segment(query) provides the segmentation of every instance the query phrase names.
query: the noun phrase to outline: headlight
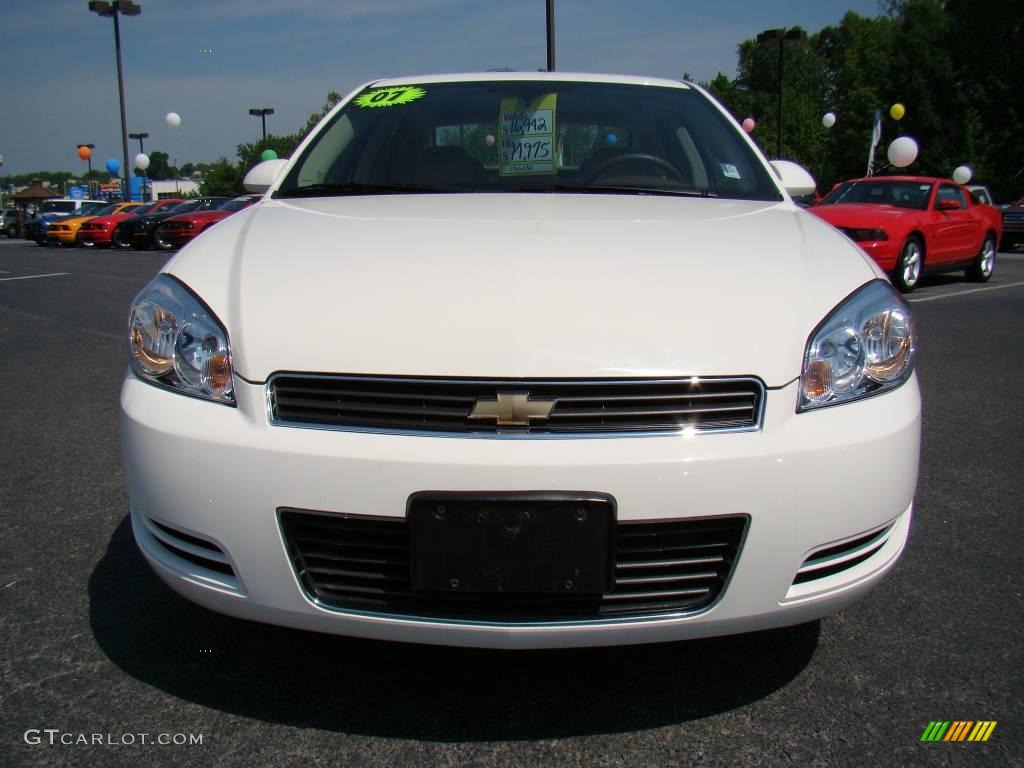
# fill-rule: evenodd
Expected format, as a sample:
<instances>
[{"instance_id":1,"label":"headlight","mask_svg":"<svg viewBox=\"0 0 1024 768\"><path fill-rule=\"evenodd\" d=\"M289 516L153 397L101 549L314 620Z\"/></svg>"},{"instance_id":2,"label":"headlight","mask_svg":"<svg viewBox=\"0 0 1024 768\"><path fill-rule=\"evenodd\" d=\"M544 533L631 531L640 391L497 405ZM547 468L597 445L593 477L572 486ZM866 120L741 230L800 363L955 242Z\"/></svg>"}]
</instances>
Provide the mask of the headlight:
<instances>
[{"instance_id":1,"label":"headlight","mask_svg":"<svg viewBox=\"0 0 1024 768\"><path fill-rule=\"evenodd\" d=\"M916 345L916 336L909 307L888 282L879 280L868 284L854 293L829 314L809 338L804 356L798 412L843 403L881 393L898 387L912 374Z\"/></svg>"},{"instance_id":2,"label":"headlight","mask_svg":"<svg viewBox=\"0 0 1024 768\"><path fill-rule=\"evenodd\" d=\"M131 366L136 375L148 382L197 397L234 405L230 348L227 333L212 312L182 284L167 274L156 276L138 295L132 303L129 324Z\"/></svg>"},{"instance_id":3,"label":"headlight","mask_svg":"<svg viewBox=\"0 0 1024 768\"><path fill-rule=\"evenodd\" d=\"M847 228L843 230L853 241L862 242L887 241L889 239L887 234L883 229L875 228Z\"/></svg>"}]
</instances>

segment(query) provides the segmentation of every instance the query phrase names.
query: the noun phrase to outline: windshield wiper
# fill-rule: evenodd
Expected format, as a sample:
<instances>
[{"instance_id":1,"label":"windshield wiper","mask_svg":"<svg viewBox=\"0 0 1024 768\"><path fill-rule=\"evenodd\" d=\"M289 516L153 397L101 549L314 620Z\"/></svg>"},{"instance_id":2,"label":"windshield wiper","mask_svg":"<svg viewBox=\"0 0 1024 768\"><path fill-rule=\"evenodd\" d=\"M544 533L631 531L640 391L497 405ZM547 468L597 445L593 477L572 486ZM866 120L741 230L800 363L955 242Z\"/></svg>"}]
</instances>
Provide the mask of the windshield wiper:
<instances>
[{"instance_id":1,"label":"windshield wiper","mask_svg":"<svg viewBox=\"0 0 1024 768\"><path fill-rule=\"evenodd\" d=\"M650 187L626 185L595 185L573 184L553 184L555 185L517 188L513 192L566 192L586 194L624 194L674 196L709 198L717 198L718 194L706 189L673 188L663 187Z\"/></svg>"},{"instance_id":2,"label":"windshield wiper","mask_svg":"<svg viewBox=\"0 0 1024 768\"><path fill-rule=\"evenodd\" d=\"M354 195L397 194L413 194L461 191L467 191L455 188L450 189L436 186L354 183L339 184L318 184L306 185L278 191L274 196L281 198L336 196Z\"/></svg>"}]
</instances>

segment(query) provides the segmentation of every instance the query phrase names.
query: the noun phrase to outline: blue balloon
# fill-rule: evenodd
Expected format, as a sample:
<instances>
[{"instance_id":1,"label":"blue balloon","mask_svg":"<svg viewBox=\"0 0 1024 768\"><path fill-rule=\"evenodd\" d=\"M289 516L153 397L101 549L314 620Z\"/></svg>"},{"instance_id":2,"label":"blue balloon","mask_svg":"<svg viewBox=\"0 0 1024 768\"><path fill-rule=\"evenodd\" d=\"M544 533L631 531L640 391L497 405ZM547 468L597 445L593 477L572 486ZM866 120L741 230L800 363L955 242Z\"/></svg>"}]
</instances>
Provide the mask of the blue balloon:
<instances>
[{"instance_id":1,"label":"blue balloon","mask_svg":"<svg viewBox=\"0 0 1024 768\"><path fill-rule=\"evenodd\" d=\"M609 133L606 138L606 143L610 146L617 144L617 135L613 133Z\"/></svg>"},{"instance_id":2,"label":"blue balloon","mask_svg":"<svg viewBox=\"0 0 1024 768\"><path fill-rule=\"evenodd\" d=\"M120 168L120 162L115 158L107 158L105 165L107 171L112 174L117 174Z\"/></svg>"}]
</instances>

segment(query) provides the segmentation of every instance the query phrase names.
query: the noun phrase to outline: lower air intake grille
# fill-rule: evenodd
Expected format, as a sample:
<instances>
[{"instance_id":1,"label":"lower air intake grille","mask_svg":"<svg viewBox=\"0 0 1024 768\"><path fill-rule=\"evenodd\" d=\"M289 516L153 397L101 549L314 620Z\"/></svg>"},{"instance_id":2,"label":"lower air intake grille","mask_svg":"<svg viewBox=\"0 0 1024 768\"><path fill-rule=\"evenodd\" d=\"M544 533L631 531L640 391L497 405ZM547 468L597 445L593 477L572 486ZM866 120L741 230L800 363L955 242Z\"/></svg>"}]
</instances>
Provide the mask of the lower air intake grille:
<instances>
[{"instance_id":1,"label":"lower air intake grille","mask_svg":"<svg viewBox=\"0 0 1024 768\"><path fill-rule=\"evenodd\" d=\"M236 577L227 555L215 544L205 539L181 531L151 519L146 518L145 522L154 539L169 553L183 560L229 577Z\"/></svg>"},{"instance_id":2,"label":"lower air intake grille","mask_svg":"<svg viewBox=\"0 0 1024 768\"><path fill-rule=\"evenodd\" d=\"M890 524L881 529L872 531L841 543L821 548L813 552L806 559L798 571L793 583L797 585L838 574L867 560L885 545L894 524Z\"/></svg>"},{"instance_id":3,"label":"lower air intake grille","mask_svg":"<svg viewBox=\"0 0 1024 768\"><path fill-rule=\"evenodd\" d=\"M757 378L687 378L647 380L481 380L278 374L268 384L272 422L279 424L361 430L436 433L549 435L570 435L692 431L750 430L760 428L764 398L764 386Z\"/></svg>"},{"instance_id":4,"label":"lower air intake grille","mask_svg":"<svg viewBox=\"0 0 1024 768\"><path fill-rule=\"evenodd\" d=\"M283 535L296 573L310 599L329 608L416 617L499 621L509 623L537 621L640 617L696 611L710 606L721 594L737 558L748 517L742 516L651 522L629 522L616 525L614 588L604 595L500 594L462 594L413 591L410 583L409 534L405 519L389 519L283 509L278 511Z\"/></svg>"}]
</instances>

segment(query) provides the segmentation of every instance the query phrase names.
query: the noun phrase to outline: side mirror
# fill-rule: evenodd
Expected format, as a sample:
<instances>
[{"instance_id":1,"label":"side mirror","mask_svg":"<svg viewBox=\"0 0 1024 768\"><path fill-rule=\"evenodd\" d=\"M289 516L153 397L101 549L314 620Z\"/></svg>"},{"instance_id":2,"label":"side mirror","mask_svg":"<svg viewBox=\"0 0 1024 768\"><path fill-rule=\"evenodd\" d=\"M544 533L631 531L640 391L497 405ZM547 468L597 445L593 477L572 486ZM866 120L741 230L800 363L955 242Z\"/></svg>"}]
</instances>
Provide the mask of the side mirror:
<instances>
[{"instance_id":1,"label":"side mirror","mask_svg":"<svg viewBox=\"0 0 1024 768\"><path fill-rule=\"evenodd\" d=\"M794 162L785 160L771 160L770 164L787 192L792 197L798 197L814 193L816 189L816 181L806 169Z\"/></svg>"},{"instance_id":2,"label":"side mirror","mask_svg":"<svg viewBox=\"0 0 1024 768\"><path fill-rule=\"evenodd\" d=\"M273 184L288 162L288 159L272 159L257 164L244 176L243 185L246 190L252 193L264 193Z\"/></svg>"},{"instance_id":3,"label":"side mirror","mask_svg":"<svg viewBox=\"0 0 1024 768\"><path fill-rule=\"evenodd\" d=\"M946 211L953 210L959 210L961 207L960 203L956 200L950 199L945 199L938 201L937 206L938 210Z\"/></svg>"}]
</instances>

